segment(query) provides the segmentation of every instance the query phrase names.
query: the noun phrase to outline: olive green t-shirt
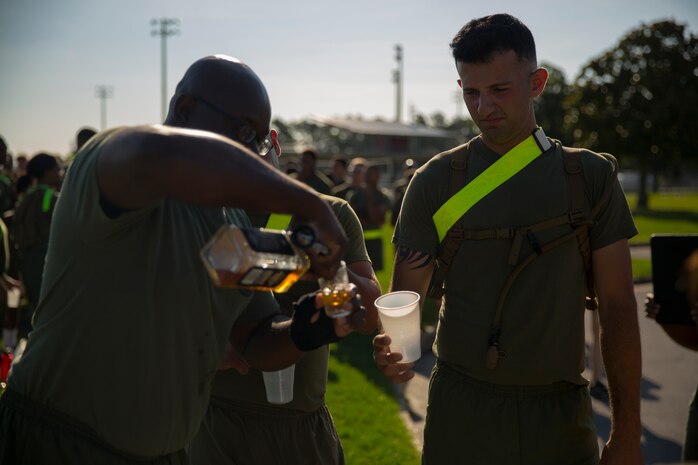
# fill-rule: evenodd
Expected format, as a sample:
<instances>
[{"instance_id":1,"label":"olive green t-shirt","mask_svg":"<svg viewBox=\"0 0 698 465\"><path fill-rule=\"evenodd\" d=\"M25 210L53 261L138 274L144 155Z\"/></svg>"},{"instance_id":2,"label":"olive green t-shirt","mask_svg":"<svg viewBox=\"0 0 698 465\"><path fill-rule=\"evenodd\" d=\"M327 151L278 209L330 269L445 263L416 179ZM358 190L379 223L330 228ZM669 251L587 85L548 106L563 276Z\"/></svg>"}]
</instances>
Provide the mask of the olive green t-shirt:
<instances>
[{"instance_id":1,"label":"olive green t-shirt","mask_svg":"<svg viewBox=\"0 0 698 465\"><path fill-rule=\"evenodd\" d=\"M519 385L543 385L562 380L583 384L584 356L584 318L585 277L581 254L574 239L540 256L527 266L515 281L503 307L500 347L506 354L493 371L485 368L485 355L496 306L502 289L514 266L508 264L512 239L470 240L462 242L445 282L445 292L439 316L435 346L436 356L469 376L491 383ZM524 227L565 214L569 209L562 145L553 140L553 147L472 207L461 220L463 229L480 229ZM436 256L439 242L432 216L449 198L451 151L437 155L417 171L407 190L393 240L398 245ZM600 213L590 235L592 251L637 234L621 185L617 181L608 204ZM610 163L604 157L589 151L582 151L582 161L587 213L602 195L605 182L612 172ZM467 150L466 183L471 181L500 157L485 146L479 136L455 150ZM562 225L537 234L540 244L544 244L571 231L571 225ZM534 253L532 246L524 239L519 262Z\"/></svg>"},{"instance_id":2,"label":"olive green t-shirt","mask_svg":"<svg viewBox=\"0 0 698 465\"><path fill-rule=\"evenodd\" d=\"M305 354L296 364L294 379L294 398L290 403L282 405L267 404L262 375L259 370L252 370L246 375L241 375L234 370L221 371L216 375L212 389L212 395L220 399L246 403L257 409L291 413L295 411L312 412L323 406L327 380L329 346L324 346ZM349 240L349 246L344 258L348 266L356 262L369 260L365 247L360 223L356 215L347 202L339 198L323 195L323 199L328 202L343 228ZM299 297L318 290L317 282L300 280L287 293L275 294L283 312L290 316L293 311L293 304Z\"/></svg>"},{"instance_id":3,"label":"olive green t-shirt","mask_svg":"<svg viewBox=\"0 0 698 465\"><path fill-rule=\"evenodd\" d=\"M250 225L243 210L212 208L196 207L167 198L150 207L127 212L113 219L106 216L99 202L96 167L101 145L119 129L95 136L72 163L54 213L40 303L35 311L34 328L21 361L15 366L8 387L82 423L115 448L133 455L146 457L163 455L182 449L194 436L207 407L211 382L219 366L227 339L234 321L264 318L278 309L271 294L215 288L199 256L199 250L227 220L238 225Z\"/></svg>"},{"instance_id":4,"label":"olive green t-shirt","mask_svg":"<svg viewBox=\"0 0 698 465\"><path fill-rule=\"evenodd\" d=\"M392 202L389 196L381 189L374 191L370 194L367 190L362 188L363 189L356 189L347 195L347 200L360 218L364 218L364 230L368 230L379 229L382 225L373 223L368 220L369 216L368 213L369 195L373 202L386 208L386 211L391 208Z\"/></svg>"},{"instance_id":5,"label":"olive green t-shirt","mask_svg":"<svg viewBox=\"0 0 698 465\"><path fill-rule=\"evenodd\" d=\"M296 175L291 176L306 184L312 188L319 193L326 195L330 194L332 190L333 184L326 175L320 172L314 172L309 178L305 179L301 179Z\"/></svg>"}]
</instances>

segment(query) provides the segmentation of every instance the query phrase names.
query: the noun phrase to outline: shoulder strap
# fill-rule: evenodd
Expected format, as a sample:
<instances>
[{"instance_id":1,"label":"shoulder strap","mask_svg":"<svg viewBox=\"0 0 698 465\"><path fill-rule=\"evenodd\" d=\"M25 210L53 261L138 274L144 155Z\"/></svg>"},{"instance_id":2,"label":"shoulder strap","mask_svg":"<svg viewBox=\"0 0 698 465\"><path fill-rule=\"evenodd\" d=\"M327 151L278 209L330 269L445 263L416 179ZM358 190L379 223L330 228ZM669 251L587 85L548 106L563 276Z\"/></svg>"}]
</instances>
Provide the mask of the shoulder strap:
<instances>
[{"instance_id":1,"label":"shoulder strap","mask_svg":"<svg viewBox=\"0 0 698 465\"><path fill-rule=\"evenodd\" d=\"M456 254L462 240L459 236L461 235L462 229L457 222L448 231L445 238L439 246L439 251L428 290L427 295L434 299L439 299L444 295L443 283L449 271L452 261ZM450 161L450 172L449 177L450 181L449 194L449 198L451 198L462 189L465 184L466 178L467 156L467 150L463 149L455 152Z\"/></svg>"},{"instance_id":2,"label":"shoulder strap","mask_svg":"<svg viewBox=\"0 0 698 465\"><path fill-rule=\"evenodd\" d=\"M611 155L606 153L599 153L610 162L612 169L611 175L607 179L601 196L598 201L594 204L588 217L584 219L583 210L585 198L581 159L581 151L574 149L566 149L563 157L568 187L570 214L573 219L572 225L575 229L579 250L582 257L585 271L587 293L585 307L590 310L596 310L598 306L593 279L592 257L590 243L589 230L594 226L599 213L607 204L616 182L618 170L617 160Z\"/></svg>"}]
</instances>

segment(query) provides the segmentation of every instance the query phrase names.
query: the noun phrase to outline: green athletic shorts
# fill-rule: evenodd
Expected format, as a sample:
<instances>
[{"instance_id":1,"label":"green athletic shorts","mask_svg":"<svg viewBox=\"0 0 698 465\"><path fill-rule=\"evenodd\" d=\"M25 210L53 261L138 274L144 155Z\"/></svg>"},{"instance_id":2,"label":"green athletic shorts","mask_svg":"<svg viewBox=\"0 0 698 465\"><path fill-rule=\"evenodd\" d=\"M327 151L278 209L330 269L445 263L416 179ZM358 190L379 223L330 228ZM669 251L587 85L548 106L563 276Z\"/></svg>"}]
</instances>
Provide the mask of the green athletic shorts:
<instances>
[{"instance_id":1,"label":"green athletic shorts","mask_svg":"<svg viewBox=\"0 0 698 465\"><path fill-rule=\"evenodd\" d=\"M34 464L71 465L80 464L123 465L143 464L154 465L186 465L187 459L184 450L161 457L137 457L118 451L98 437L86 427L75 420L66 416L15 392L6 390L0 399L0 465Z\"/></svg>"},{"instance_id":2,"label":"green athletic shorts","mask_svg":"<svg viewBox=\"0 0 698 465\"><path fill-rule=\"evenodd\" d=\"M314 412L309 413L270 407L266 409L234 401L212 397L204 420L198 435L192 442L188 450L191 465L344 465L343 451L328 409L324 405Z\"/></svg>"},{"instance_id":3,"label":"green athletic shorts","mask_svg":"<svg viewBox=\"0 0 698 465\"><path fill-rule=\"evenodd\" d=\"M545 386L513 386L485 383L468 377L442 362L436 362L430 382L422 461L423 465L464 465L596 465L600 459L589 394L586 386L563 382Z\"/></svg>"}]
</instances>

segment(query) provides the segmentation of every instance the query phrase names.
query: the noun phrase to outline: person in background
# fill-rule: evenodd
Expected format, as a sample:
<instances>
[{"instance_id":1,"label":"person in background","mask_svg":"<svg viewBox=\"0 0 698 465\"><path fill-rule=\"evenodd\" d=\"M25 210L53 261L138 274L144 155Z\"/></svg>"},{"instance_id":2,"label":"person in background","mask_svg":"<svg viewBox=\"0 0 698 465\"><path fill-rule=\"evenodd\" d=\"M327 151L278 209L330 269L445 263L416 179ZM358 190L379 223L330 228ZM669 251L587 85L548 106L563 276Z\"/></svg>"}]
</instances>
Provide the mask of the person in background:
<instances>
[{"instance_id":1,"label":"person in background","mask_svg":"<svg viewBox=\"0 0 698 465\"><path fill-rule=\"evenodd\" d=\"M218 371L213 382L210 404L200 430L189 449L191 465L230 465L234 464L261 465L281 463L288 465L344 465L344 456L340 440L324 399L327 384L329 347L325 345L307 353L296 362L292 402L281 405L271 405L266 400L263 376L259 370L250 370L245 375L233 370ZM374 302L381 290L365 249L360 222L346 201L330 196L321 196L331 207L349 239L349 246L343 258L347 265L350 282L354 284L363 305L368 311L364 325L356 329L365 334L373 333L377 325L377 316ZM318 291L317 280L310 276L306 276L285 293L275 295L285 316L292 317L293 303L305 294ZM278 215L260 214L248 212L254 227L285 228L291 218L284 219L286 224L281 223ZM274 148L262 159L278 169L281 150L273 129Z\"/></svg>"},{"instance_id":2,"label":"person in background","mask_svg":"<svg viewBox=\"0 0 698 465\"><path fill-rule=\"evenodd\" d=\"M15 208L10 227L12 241L17 249L21 280L24 286L28 303L22 310L19 323L20 338L26 337L31 330L31 319L39 302L46 256L48 249L51 223L62 182L62 167L59 159L55 156L45 153L40 153L33 156L27 164L27 175L32 183Z\"/></svg>"},{"instance_id":3,"label":"person in background","mask_svg":"<svg viewBox=\"0 0 698 465\"><path fill-rule=\"evenodd\" d=\"M350 195L350 194L356 190L364 187L365 183L365 178L366 168L368 165L368 161L364 158L360 157L356 157L351 160L348 170L351 178L351 181L335 186L332 190L332 195L346 200Z\"/></svg>"},{"instance_id":4,"label":"person in background","mask_svg":"<svg viewBox=\"0 0 698 465\"><path fill-rule=\"evenodd\" d=\"M385 222L387 212L391 205L391 198L385 190L379 186L380 178L380 171L377 166L369 165L366 169L364 186L351 191L346 198L360 219L364 232L366 246L374 271L380 271L384 268L383 249L383 234L381 229Z\"/></svg>"},{"instance_id":5,"label":"person in background","mask_svg":"<svg viewBox=\"0 0 698 465\"><path fill-rule=\"evenodd\" d=\"M398 247L390 290L411 290L423 296L443 294L434 347L436 363L430 380L422 457L423 465L462 463L465 453L470 464L507 465L515 463L596 465L599 461L597 438L584 368L584 322L587 282L570 203L566 165L570 162L580 188L582 216L587 217L605 193L607 199L587 232L601 327L601 340L610 396L611 432L601 456L601 464L642 464L640 405L641 349L628 239L637 233L624 193L615 175L615 161L585 149L569 149L546 137L535 121L534 101L544 90L549 72L537 64L535 42L529 28L509 14L495 14L471 20L462 27L450 44L465 105L481 133L463 145L435 156L416 171L407 189L393 239ZM394 383L401 383L414 377L414 363L401 363L402 354L390 352L390 335L380 334L374 338L374 358L379 369ZM453 252L442 286L430 286L433 274L444 266L441 244ZM464 194L497 176L499 182L464 211L471 198ZM458 190L452 188L451 176L463 179ZM504 163L508 170L497 170Z\"/></svg>"},{"instance_id":6,"label":"person in background","mask_svg":"<svg viewBox=\"0 0 698 465\"><path fill-rule=\"evenodd\" d=\"M8 211L13 209L15 204L14 187L14 181L12 175L12 157L8 152L8 147L4 139L0 135L0 217Z\"/></svg>"},{"instance_id":7,"label":"person in background","mask_svg":"<svg viewBox=\"0 0 698 465\"><path fill-rule=\"evenodd\" d=\"M691 306L691 315L695 326L664 324L660 325L669 337L679 345L693 351L698 351L698 250L686 258L684 270L684 280L687 284L687 297ZM682 461L687 462L698 462L698 387L696 387L689 405L689 411L682 454ZM654 294L648 293L645 299L646 318L655 319L662 309L660 305L655 301Z\"/></svg>"},{"instance_id":8,"label":"person in background","mask_svg":"<svg viewBox=\"0 0 698 465\"><path fill-rule=\"evenodd\" d=\"M75 139L76 148L74 152L68 156L67 161L68 164L72 163L73 160L76 155L92 136L94 136L98 132L93 128L85 126L79 129L76 134Z\"/></svg>"},{"instance_id":9,"label":"person in background","mask_svg":"<svg viewBox=\"0 0 698 465\"><path fill-rule=\"evenodd\" d=\"M321 194L330 194L333 185L329 178L317 169L317 163L318 155L313 149L306 149L301 154L301 161L299 171L293 175L298 180L308 185Z\"/></svg>"},{"instance_id":10,"label":"person in background","mask_svg":"<svg viewBox=\"0 0 698 465\"><path fill-rule=\"evenodd\" d=\"M391 224L395 226L407 187L418 165L411 157L404 162L402 172L402 176L394 182L392 187L394 200L391 211Z\"/></svg>"},{"instance_id":11,"label":"person in background","mask_svg":"<svg viewBox=\"0 0 698 465\"><path fill-rule=\"evenodd\" d=\"M220 366L238 363L225 357L233 346L252 368L275 371L296 362L304 352L338 340L352 330L348 321L323 319L320 304L314 294L298 302L293 319L277 323L278 307L271 293L216 287L200 258L200 250L220 228L230 226L248 227L250 219L237 207L291 214L314 229L327 254L320 255L314 248L307 251L313 272L325 278L334 277L348 240L328 205L311 189L264 164L257 156L270 150L270 103L265 86L247 65L226 55L211 55L193 62L177 85L164 124L113 128L98 134L77 154L68 172L54 213L40 300L34 316L34 328L21 360L13 367L6 391L0 398L0 464L33 463L185 464L187 460L185 448L197 433L209 401L211 383Z\"/></svg>"},{"instance_id":12,"label":"person in background","mask_svg":"<svg viewBox=\"0 0 698 465\"><path fill-rule=\"evenodd\" d=\"M9 371L7 364L12 362L12 355L19 340L18 327L19 318L18 318L20 298L23 287L22 283L14 277L10 275L13 265L12 261L16 259L16 255L12 253L12 245L8 228L4 220L0 217L0 307L3 316L2 321L2 354L5 359L3 363L5 377ZM0 376L0 383L7 380Z\"/></svg>"},{"instance_id":13,"label":"person in background","mask_svg":"<svg viewBox=\"0 0 698 465\"><path fill-rule=\"evenodd\" d=\"M21 154L16 157L16 161L13 173L14 173L13 178L16 180L23 176L27 174L27 167L28 159L26 155Z\"/></svg>"},{"instance_id":14,"label":"person in background","mask_svg":"<svg viewBox=\"0 0 698 465\"><path fill-rule=\"evenodd\" d=\"M346 157L338 155L338 156L333 157L331 171L328 176L333 184L333 188L344 183L347 181L348 171L348 161Z\"/></svg>"}]
</instances>

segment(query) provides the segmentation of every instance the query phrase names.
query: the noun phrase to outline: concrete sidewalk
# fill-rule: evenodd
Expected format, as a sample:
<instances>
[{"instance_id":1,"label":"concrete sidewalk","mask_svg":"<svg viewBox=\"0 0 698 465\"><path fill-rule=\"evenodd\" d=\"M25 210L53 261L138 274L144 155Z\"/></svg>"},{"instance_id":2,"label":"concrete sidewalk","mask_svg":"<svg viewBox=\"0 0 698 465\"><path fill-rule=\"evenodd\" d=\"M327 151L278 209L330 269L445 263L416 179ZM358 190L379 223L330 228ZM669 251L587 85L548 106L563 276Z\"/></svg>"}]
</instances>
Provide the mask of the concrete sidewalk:
<instances>
[{"instance_id":1,"label":"concrete sidewalk","mask_svg":"<svg viewBox=\"0 0 698 465\"><path fill-rule=\"evenodd\" d=\"M651 284L639 284L634 287L638 305L643 356L643 375L641 389L641 400L643 435L643 452L646 465L672 464L680 462L689 402L698 382L698 353L687 350L674 343L655 322L644 317L644 297L651 289ZM401 414L403 419L412 436L416 448L421 451L429 378L435 359L429 349L415 365L416 376L403 387L405 400ZM610 411L607 403L592 398L592 403L598 435L600 450L607 439L610 429ZM587 331L587 355L592 340L590 327ZM590 377L588 371L584 375Z\"/></svg>"}]
</instances>

